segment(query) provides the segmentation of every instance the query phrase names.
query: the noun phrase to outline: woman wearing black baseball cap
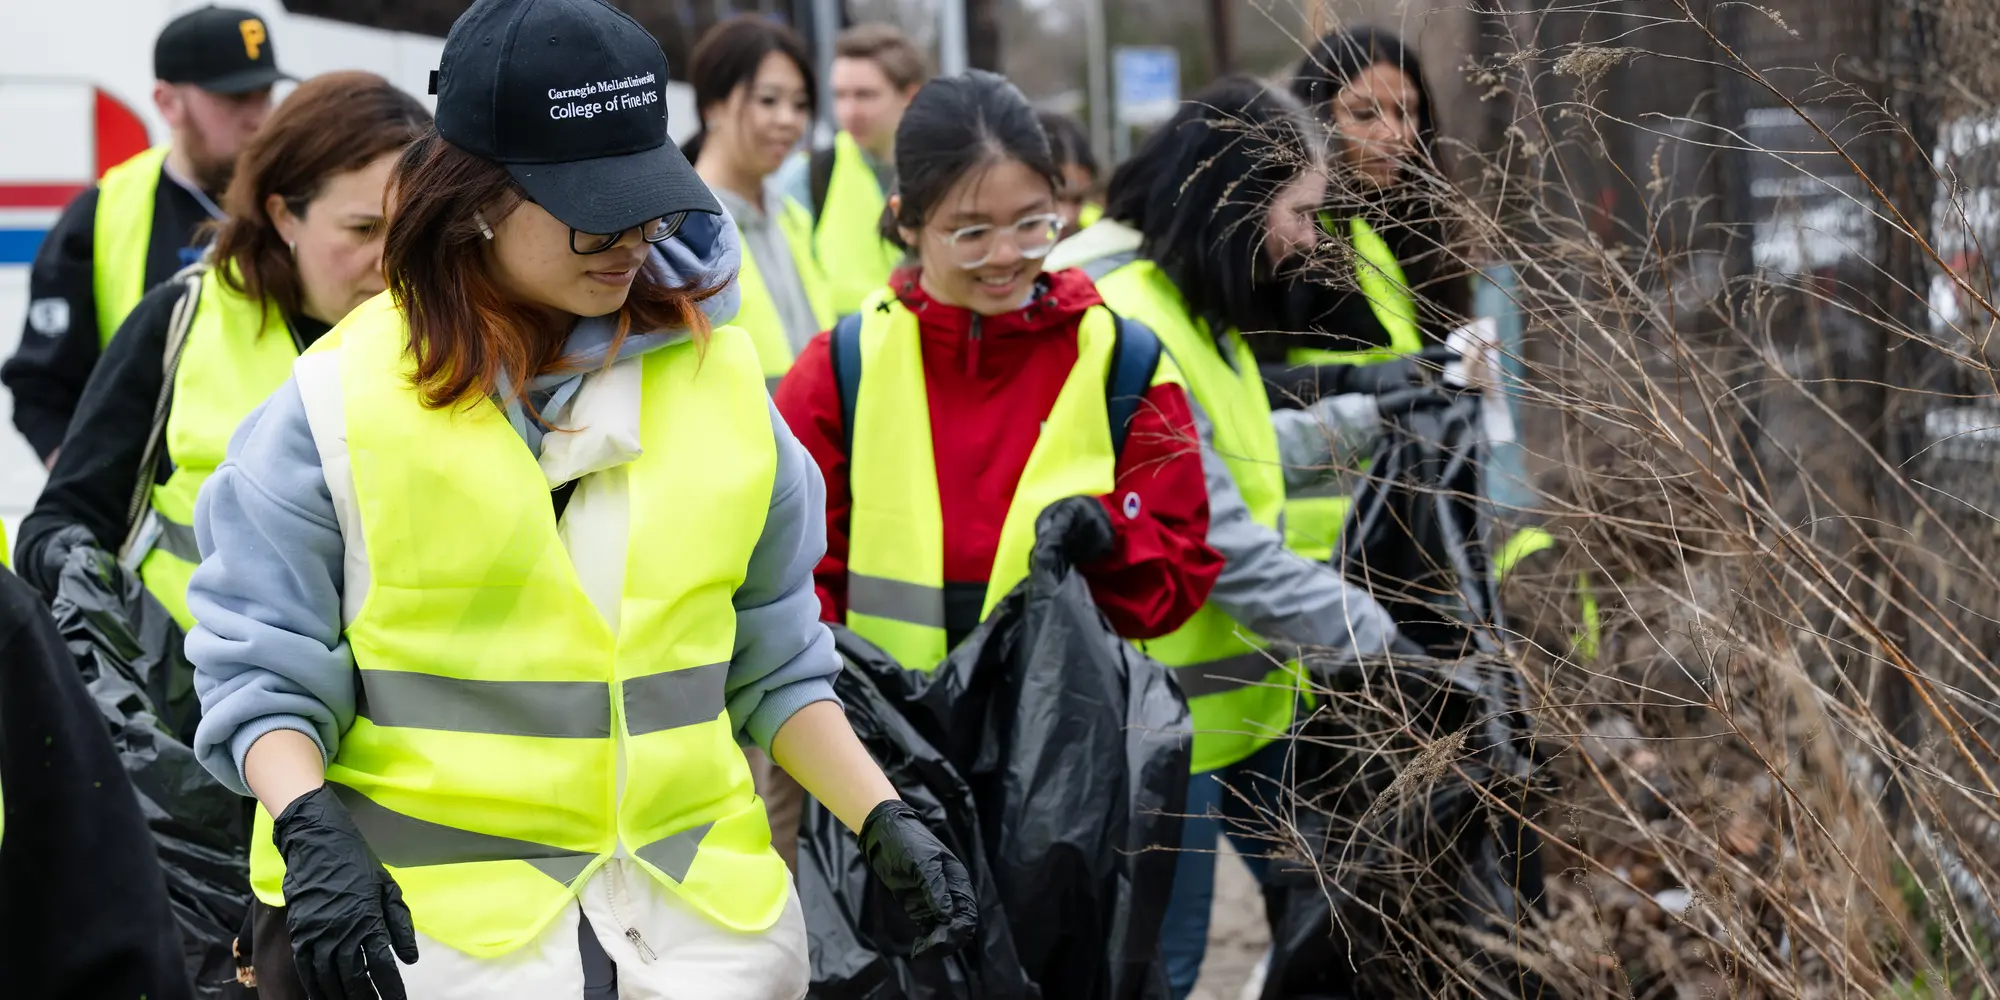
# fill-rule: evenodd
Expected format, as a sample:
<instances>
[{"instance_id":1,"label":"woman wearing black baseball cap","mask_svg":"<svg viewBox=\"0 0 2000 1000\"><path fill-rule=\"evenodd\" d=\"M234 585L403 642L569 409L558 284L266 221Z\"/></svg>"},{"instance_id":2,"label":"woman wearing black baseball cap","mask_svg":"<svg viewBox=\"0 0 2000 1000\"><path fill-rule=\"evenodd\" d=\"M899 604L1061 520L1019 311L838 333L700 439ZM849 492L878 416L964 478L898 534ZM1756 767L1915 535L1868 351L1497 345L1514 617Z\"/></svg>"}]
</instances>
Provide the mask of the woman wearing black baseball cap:
<instances>
[{"instance_id":1,"label":"woman wearing black baseball cap","mask_svg":"<svg viewBox=\"0 0 2000 1000\"><path fill-rule=\"evenodd\" d=\"M205 711L196 745L213 773L264 806L251 872L260 894L282 893L298 965L311 997L802 997L809 973L804 921L737 744L757 743L858 834L873 868L912 917L920 950L961 945L974 932L974 902L964 869L904 805L851 731L830 686L840 664L818 614L811 573L824 547L823 487L813 463L772 410L749 335L708 321L733 311L736 233L666 133L664 55L643 28L600 0L480 0L452 28L438 78L438 129L398 162L384 261L389 293L360 307L298 362L292 379L244 423L203 496L196 523L205 557L190 586L190 650Z\"/></svg>"}]
</instances>

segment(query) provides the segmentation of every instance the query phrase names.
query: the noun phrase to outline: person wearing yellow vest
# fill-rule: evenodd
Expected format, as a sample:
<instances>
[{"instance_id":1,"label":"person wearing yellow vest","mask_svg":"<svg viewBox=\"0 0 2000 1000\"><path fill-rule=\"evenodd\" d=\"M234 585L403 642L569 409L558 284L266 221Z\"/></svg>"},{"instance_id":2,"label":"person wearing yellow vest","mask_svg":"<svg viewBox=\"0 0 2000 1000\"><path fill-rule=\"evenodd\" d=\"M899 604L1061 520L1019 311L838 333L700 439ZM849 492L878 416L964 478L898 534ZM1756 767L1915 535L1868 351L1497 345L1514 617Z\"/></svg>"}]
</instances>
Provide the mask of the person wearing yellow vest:
<instances>
[{"instance_id":1,"label":"person wearing yellow vest","mask_svg":"<svg viewBox=\"0 0 2000 1000\"><path fill-rule=\"evenodd\" d=\"M1110 307L1153 328L1174 358L1191 395L1207 473L1210 515L1208 541L1225 562L1205 607L1177 632L1139 645L1170 668L1188 700L1195 732L1192 769L1173 890L1161 933L1167 974L1174 997L1185 997L1196 984L1206 947L1218 836L1228 825L1253 873L1262 878L1268 846L1253 835L1258 809L1283 808L1281 781L1300 690L1296 666L1271 647L1315 646L1376 655L1400 647L1396 626L1377 603L1330 568L1286 550L1280 524L1289 485L1366 450L1379 423L1373 399L1330 397L1311 408L1273 412L1256 362L1241 330L1261 332L1285 321L1271 306L1287 299L1288 266L1318 242L1311 215L1324 193L1316 127L1290 98L1249 77L1230 77L1197 92L1114 173L1107 192L1107 218L1056 248L1050 266L1081 266Z\"/></svg>"},{"instance_id":2,"label":"person wearing yellow vest","mask_svg":"<svg viewBox=\"0 0 2000 1000\"><path fill-rule=\"evenodd\" d=\"M816 573L825 617L843 622L911 670L932 670L1026 575L1039 521L1061 533L1068 553L1112 627L1128 638L1151 638L1174 631L1203 603L1220 562L1206 544L1207 498L1186 399L1171 360L1159 351L1119 399L1110 398L1114 355L1141 357L1153 334L1105 308L1081 271L1044 273L1041 262L1055 242L1057 173L1031 106L1004 77L975 71L926 83L904 116L896 143L901 190L891 204L898 236L920 263L899 273L859 313L811 343L775 394L778 407L827 477L828 550Z\"/></svg>"},{"instance_id":3,"label":"person wearing yellow vest","mask_svg":"<svg viewBox=\"0 0 2000 1000\"><path fill-rule=\"evenodd\" d=\"M1058 193L1058 206L1063 218L1061 238L1066 239L1103 218L1100 184L1100 168L1088 136L1080 122L1068 115L1044 111L1037 115L1049 139L1052 155L1063 177L1063 184Z\"/></svg>"},{"instance_id":4,"label":"person wearing yellow vest","mask_svg":"<svg viewBox=\"0 0 2000 1000\"><path fill-rule=\"evenodd\" d=\"M911 41L891 25L865 22L843 31L836 40L829 81L838 131L830 146L793 157L781 172L776 182L814 213L814 252L827 278L832 310L842 315L856 311L864 298L881 287L902 258L901 250L880 234L879 227L889 195L896 187L894 142L901 118L916 91L930 75L924 56Z\"/></svg>"},{"instance_id":5,"label":"person wearing yellow vest","mask_svg":"<svg viewBox=\"0 0 2000 1000\"><path fill-rule=\"evenodd\" d=\"M199 488L218 466L237 424L289 377L295 358L356 306L382 291L383 199L396 156L432 123L420 102L372 73L345 72L319 76L299 86L246 149L224 199L231 212L204 262L147 295L90 379L65 449L23 529L20 564L34 585L51 598L72 550L82 545L117 553L184 628L194 624L186 603L187 582L200 558L193 526ZM280 973L269 971L262 997L287 1000ZM277 925L283 915L253 904L251 925Z\"/></svg>"},{"instance_id":6,"label":"person wearing yellow vest","mask_svg":"<svg viewBox=\"0 0 2000 1000\"><path fill-rule=\"evenodd\" d=\"M741 15L718 24L704 35L691 54L689 75L703 130L682 149L737 225L744 251L738 277L742 303L733 323L750 334L768 381L774 386L808 340L835 320L826 280L813 253L811 216L803 205L786 195L770 178L805 133L817 105L817 90L807 46L792 30L763 16Z\"/></svg>"},{"instance_id":7,"label":"person wearing yellow vest","mask_svg":"<svg viewBox=\"0 0 2000 1000\"><path fill-rule=\"evenodd\" d=\"M183 627L193 624L185 605L186 582L199 560L192 526L198 489L219 463L237 424L289 375L294 358L355 306L381 291L382 201L394 159L431 121L421 104L374 74L353 72L323 75L300 86L246 149L223 202L232 210L210 254L181 278L148 294L92 376L69 436L80 447L63 452L22 531L22 571L37 588L50 595L71 547L85 544L118 553Z\"/></svg>"},{"instance_id":8,"label":"person wearing yellow vest","mask_svg":"<svg viewBox=\"0 0 2000 1000\"><path fill-rule=\"evenodd\" d=\"M1432 204L1421 172L1435 169L1433 104L1416 57L1391 33L1366 27L1331 33L1319 40L1300 64L1291 83L1292 94L1325 123L1333 136L1332 179L1318 219L1323 230L1342 250L1319 254L1320 262L1334 262L1341 275L1305 284L1296 333L1258 346L1276 406L1309 404L1323 393L1341 391L1342 373L1351 367L1385 364L1446 342L1448 333L1469 316L1471 287L1438 208ZM1296 550L1318 560L1331 557L1348 510L1347 486L1333 483L1296 497L1287 505L1287 537Z\"/></svg>"},{"instance_id":9,"label":"person wearing yellow vest","mask_svg":"<svg viewBox=\"0 0 2000 1000\"><path fill-rule=\"evenodd\" d=\"M98 357L144 294L195 260L198 229L224 216L218 204L240 153L272 109L272 85L290 78L276 67L274 44L261 17L252 11L209 6L186 13L167 23L155 42L153 102L170 130L170 143L141 152L104 172L97 184L71 200L39 248L30 276L29 307L18 352L0 368L0 379L13 394L15 425L50 466Z\"/></svg>"},{"instance_id":10,"label":"person wearing yellow vest","mask_svg":"<svg viewBox=\"0 0 2000 1000\"><path fill-rule=\"evenodd\" d=\"M204 559L191 580L188 650L204 712L194 749L216 778L261 803L249 874L260 900L281 904L299 974L314 1000L635 996L798 998L810 977L803 916L738 745L763 747L859 837L863 856L915 925L918 951L962 945L977 929L967 873L899 798L854 735L830 686L840 662L816 613L810 575L822 549L819 477L771 406L748 334L709 320L734 311L735 229L667 136L667 62L656 41L629 16L595 0L479 0L452 27L437 78L437 127L397 161L383 262L389 291L363 304L295 363L292 377L246 420L202 493L195 524Z\"/></svg>"}]
</instances>

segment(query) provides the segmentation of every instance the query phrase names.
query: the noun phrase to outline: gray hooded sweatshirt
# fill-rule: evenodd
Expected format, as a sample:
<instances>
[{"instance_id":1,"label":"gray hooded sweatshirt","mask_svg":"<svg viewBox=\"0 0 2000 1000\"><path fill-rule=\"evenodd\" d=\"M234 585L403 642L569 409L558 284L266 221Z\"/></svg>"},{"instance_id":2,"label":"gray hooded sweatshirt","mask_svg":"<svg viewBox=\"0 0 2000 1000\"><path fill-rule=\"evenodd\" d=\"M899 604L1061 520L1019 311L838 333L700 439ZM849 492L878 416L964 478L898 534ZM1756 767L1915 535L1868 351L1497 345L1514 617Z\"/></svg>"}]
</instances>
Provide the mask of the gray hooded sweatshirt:
<instances>
[{"instance_id":1,"label":"gray hooded sweatshirt","mask_svg":"<svg viewBox=\"0 0 2000 1000\"><path fill-rule=\"evenodd\" d=\"M203 560L191 580L187 605L200 623L188 633L187 648L204 714L194 746L206 769L239 793L249 794L241 763L251 744L272 730L291 729L308 735L330 761L355 717L356 670L341 624L344 543L298 387L289 379L239 426L218 469L202 487L194 525ZM824 552L824 486L817 467L771 407L778 460L767 519L733 603L737 618L735 648L725 683L726 709L740 741L765 747L793 713L813 702L836 700L831 683L841 666L821 621L811 573ZM740 261L737 232L728 218L693 214L674 239L655 250L673 285L699 278L706 283L734 276ZM613 329L607 320L583 320L571 331L566 350L586 373L604 367ZM539 377L527 393L551 424L560 424L582 374ZM631 358L687 338L687 330L628 336L614 360ZM539 457L543 433L517 400L505 403L510 422ZM736 313L738 293L734 282L701 306L718 323Z\"/></svg>"}]
</instances>

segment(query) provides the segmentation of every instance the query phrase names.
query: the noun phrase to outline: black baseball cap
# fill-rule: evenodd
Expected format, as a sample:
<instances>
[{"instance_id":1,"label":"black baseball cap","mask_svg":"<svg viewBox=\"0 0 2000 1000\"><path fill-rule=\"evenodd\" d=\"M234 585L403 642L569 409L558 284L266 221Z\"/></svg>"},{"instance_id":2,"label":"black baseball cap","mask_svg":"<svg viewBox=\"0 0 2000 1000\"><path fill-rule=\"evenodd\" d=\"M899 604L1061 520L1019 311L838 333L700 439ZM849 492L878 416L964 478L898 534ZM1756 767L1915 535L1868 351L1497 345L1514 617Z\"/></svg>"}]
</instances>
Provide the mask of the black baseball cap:
<instances>
[{"instance_id":1,"label":"black baseball cap","mask_svg":"<svg viewBox=\"0 0 2000 1000\"><path fill-rule=\"evenodd\" d=\"M502 164L533 201L574 230L598 234L620 233L650 220L686 212L723 213L718 203L669 136L665 93L669 65L656 39L632 18L601 0L477 0L451 27L431 89L437 96L436 125L441 136L455 146Z\"/></svg>"},{"instance_id":2,"label":"black baseball cap","mask_svg":"<svg viewBox=\"0 0 2000 1000\"><path fill-rule=\"evenodd\" d=\"M192 84L216 94L236 95L269 87L280 81L295 79L276 67L274 47L263 18L250 10L205 6L182 15L169 22L157 37L154 54L155 78L169 83Z\"/></svg>"}]
</instances>

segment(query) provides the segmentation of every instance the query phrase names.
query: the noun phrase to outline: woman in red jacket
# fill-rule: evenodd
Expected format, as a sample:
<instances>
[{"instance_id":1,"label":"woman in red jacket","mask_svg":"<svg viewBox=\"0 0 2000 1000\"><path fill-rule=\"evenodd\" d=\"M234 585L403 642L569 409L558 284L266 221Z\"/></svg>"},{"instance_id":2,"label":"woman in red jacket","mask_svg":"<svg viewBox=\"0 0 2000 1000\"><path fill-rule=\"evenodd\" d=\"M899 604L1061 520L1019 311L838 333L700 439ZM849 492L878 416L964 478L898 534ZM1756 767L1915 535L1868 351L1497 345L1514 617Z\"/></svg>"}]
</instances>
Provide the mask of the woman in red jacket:
<instances>
[{"instance_id":1,"label":"woman in red jacket","mask_svg":"<svg viewBox=\"0 0 2000 1000\"><path fill-rule=\"evenodd\" d=\"M1121 636L1152 639L1176 629L1203 604L1223 562L1207 544L1207 493L1188 402L1165 353L1132 399L1110 399L1114 357L1152 345L1150 330L1112 317L1081 270L1042 273L1041 262L1057 239L1059 174L1031 106L1005 78L977 71L927 83L907 109L895 139L899 192L889 200L894 236L915 258L841 326L810 341L776 392L776 406L825 474L829 546L815 577L825 619L845 622L911 668L931 669L1025 575L1037 519L1056 521L1098 605Z\"/></svg>"}]
</instances>

